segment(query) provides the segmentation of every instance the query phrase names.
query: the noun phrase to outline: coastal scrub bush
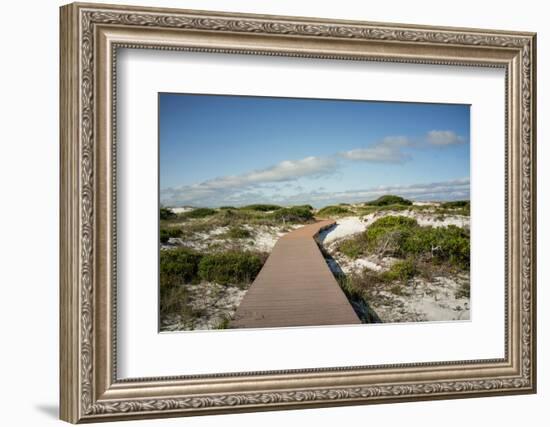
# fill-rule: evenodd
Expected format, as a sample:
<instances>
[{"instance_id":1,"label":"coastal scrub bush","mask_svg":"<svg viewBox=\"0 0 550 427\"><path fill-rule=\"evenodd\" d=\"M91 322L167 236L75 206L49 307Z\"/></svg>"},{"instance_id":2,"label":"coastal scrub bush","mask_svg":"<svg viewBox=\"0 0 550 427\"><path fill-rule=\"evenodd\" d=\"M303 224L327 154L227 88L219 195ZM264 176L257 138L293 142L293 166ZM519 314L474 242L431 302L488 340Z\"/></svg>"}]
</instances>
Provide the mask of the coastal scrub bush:
<instances>
[{"instance_id":1,"label":"coastal scrub bush","mask_svg":"<svg viewBox=\"0 0 550 427\"><path fill-rule=\"evenodd\" d=\"M337 250L353 259L362 255L375 254L382 256L389 255L401 258L407 258L411 257L428 261L447 261L456 266L463 268L469 268L470 252L470 230L451 225L444 227L425 227L419 226L415 219L402 216L387 216L379 219L369 226L366 231L340 243Z\"/></svg>"},{"instance_id":2,"label":"coastal scrub bush","mask_svg":"<svg viewBox=\"0 0 550 427\"><path fill-rule=\"evenodd\" d=\"M282 208L280 207L282 206L271 204L253 204L249 205L243 206L239 209L246 210L250 210L254 211L267 212L274 211Z\"/></svg>"},{"instance_id":3,"label":"coastal scrub bush","mask_svg":"<svg viewBox=\"0 0 550 427\"><path fill-rule=\"evenodd\" d=\"M415 264L414 260L409 258L410 259L396 261L387 271L380 273L382 279L386 281L393 281L397 280L405 282L412 278L417 272L417 268Z\"/></svg>"},{"instance_id":4,"label":"coastal scrub bush","mask_svg":"<svg viewBox=\"0 0 550 427\"><path fill-rule=\"evenodd\" d=\"M203 218L214 215L218 212L214 209L208 208L197 208L180 214L179 217L183 219L192 219Z\"/></svg>"},{"instance_id":5,"label":"coastal scrub bush","mask_svg":"<svg viewBox=\"0 0 550 427\"><path fill-rule=\"evenodd\" d=\"M214 282L224 285L230 284L244 285L252 282L262 267L265 261L264 257L259 254L251 252L228 251L226 252L216 253L204 255L199 263L198 270L198 275L202 280Z\"/></svg>"},{"instance_id":6,"label":"coastal scrub bush","mask_svg":"<svg viewBox=\"0 0 550 427\"><path fill-rule=\"evenodd\" d=\"M356 259L365 252L366 246L366 241L364 238L364 234L359 235L354 238L345 240L340 243L338 250L343 254L352 259Z\"/></svg>"},{"instance_id":7,"label":"coastal scrub bush","mask_svg":"<svg viewBox=\"0 0 550 427\"><path fill-rule=\"evenodd\" d=\"M311 210L305 207L294 206L289 208L282 208L275 211L270 214L271 219L287 222L303 223L309 221L313 218L313 214Z\"/></svg>"},{"instance_id":8,"label":"coastal scrub bush","mask_svg":"<svg viewBox=\"0 0 550 427\"><path fill-rule=\"evenodd\" d=\"M388 253L397 256L402 256L406 254L401 250L405 240L413 234L413 229L419 227L415 219L402 216L387 216L379 219L369 226L365 232L365 236L367 243L367 248L372 252L382 255Z\"/></svg>"},{"instance_id":9,"label":"coastal scrub bush","mask_svg":"<svg viewBox=\"0 0 550 427\"><path fill-rule=\"evenodd\" d=\"M346 207L334 205L329 205L319 210L317 213L318 216L330 216L345 215L353 213L348 209Z\"/></svg>"},{"instance_id":10,"label":"coastal scrub bush","mask_svg":"<svg viewBox=\"0 0 550 427\"><path fill-rule=\"evenodd\" d=\"M457 201L453 201L441 203L440 207L447 209L468 208L470 207L470 201L466 200L459 200Z\"/></svg>"},{"instance_id":11,"label":"coastal scrub bush","mask_svg":"<svg viewBox=\"0 0 550 427\"><path fill-rule=\"evenodd\" d=\"M201 261L202 255L188 248L176 248L174 249L160 251L160 281L161 287L169 287L185 283L196 282L200 259Z\"/></svg>"},{"instance_id":12,"label":"coastal scrub bush","mask_svg":"<svg viewBox=\"0 0 550 427\"><path fill-rule=\"evenodd\" d=\"M161 286L160 291L160 311L161 315L165 316L169 314L178 314L187 317L192 313L192 309L189 303L189 293L185 286Z\"/></svg>"},{"instance_id":13,"label":"coastal scrub bush","mask_svg":"<svg viewBox=\"0 0 550 427\"><path fill-rule=\"evenodd\" d=\"M182 230L178 228L171 228L165 229L167 228L164 228L160 229L160 242L164 244L168 242L169 238L174 237L181 237L183 234Z\"/></svg>"},{"instance_id":14,"label":"coastal scrub bush","mask_svg":"<svg viewBox=\"0 0 550 427\"><path fill-rule=\"evenodd\" d=\"M367 205L374 206L402 205L412 205L412 201L403 198L399 196L391 195L385 195L380 197L375 200L364 203Z\"/></svg>"},{"instance_id":15,"label":"coastal scrub bush","mask_svg":"<svg viewBox=\"0 0 550 427\"><path fill-rule=\"evenodd\" d=\"M313 206L309 204L304 204L306 205L298 205L293 207L300 208L304 208L310 210L314 210L314 207Z\"/></svg>"},{"instance_id":16,"label":"coastal scrub bush","mask_svg":"<svg viewBox=\"0 0 550 427\"><path fill-rule=\"evenodd\" d=\"M458 201L444 202L439 206L438 211L442 213L456 214L461 215L470 216L470 201L464 200L460 200Z\"/></svg>"},{"instance_id":17,"label":"coastal scrub bush","mask_svg":"<svg viewBox=\"0 0 550 427\"><path fill-rule=\"evenodd\" d=\"M161 221L162 220L166 220L171 219L176 217L176 214L169 208L161 207L159 213Z\"/></svg>"},{"instance_id":18,"label":"coastal scrub bush","mask_svg":"<svg viewBox=\"0 0 550 427\"><path fill-rule=\"evenodd\" d=\"M227 231L226 235L228 238L237 239L247 238L251 237L251 232L247 229L242 227L234 226Z\"/></svg>"}]
</instances>

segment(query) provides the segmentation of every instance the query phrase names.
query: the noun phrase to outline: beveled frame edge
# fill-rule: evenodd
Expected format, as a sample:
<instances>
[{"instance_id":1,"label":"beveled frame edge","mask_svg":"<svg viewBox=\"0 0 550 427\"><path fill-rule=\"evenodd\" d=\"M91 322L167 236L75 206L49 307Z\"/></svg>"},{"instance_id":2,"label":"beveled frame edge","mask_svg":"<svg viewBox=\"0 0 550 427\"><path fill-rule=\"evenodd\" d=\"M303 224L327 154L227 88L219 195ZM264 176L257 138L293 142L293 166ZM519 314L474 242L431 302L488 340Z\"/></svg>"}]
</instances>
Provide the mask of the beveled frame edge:
<instances>
[{"instance_id":1,"label":"beveled frame edge","mask_svg":"<svg viewBox=\"0 0 550 427\"><path fill-rule=\"evenodd\" d=\"M77 422L244 411L466 397L507 393L532 393L536 390L535 291L535 196L535 34L529 33L434 27L257 15L234 14L92 4L74 4L61 7L60 137L61 141L60 258L60 417L66 421ZM176 48L166 44L166 37L176 37L175 31L194 38L195 50L224 51L211 43L225 39L226 51L267 54L254 46L266 38L278 46L268 54L303 56L335 57L337 52L345 59L363 55L361 50L369 44L369 54L384 60L385 50L393 50L392 61L412 62L421 52L438 51L442 62L486 63L505 64L508 70L507 89L509 151L508 186L512 201L507 224L512 233L508 276L517 275L518 280L509 280L509 338L506 360L487 363L446 363L429 366L382 367L378 369L265 375L231 376L184 380L175 378L145 379L129 383L116 381L111 350L111 295L102 280L110 275L109 254L104 249L112 246L110 217L106 214L112 207L112 153L105 149L112 137L109 125L114 122L109 95L114 84L109 76L116 46L145 46L135 40L136 31L154 47ZM149 38L156 32L156 43Z\"/></svg>"}]
</instances>

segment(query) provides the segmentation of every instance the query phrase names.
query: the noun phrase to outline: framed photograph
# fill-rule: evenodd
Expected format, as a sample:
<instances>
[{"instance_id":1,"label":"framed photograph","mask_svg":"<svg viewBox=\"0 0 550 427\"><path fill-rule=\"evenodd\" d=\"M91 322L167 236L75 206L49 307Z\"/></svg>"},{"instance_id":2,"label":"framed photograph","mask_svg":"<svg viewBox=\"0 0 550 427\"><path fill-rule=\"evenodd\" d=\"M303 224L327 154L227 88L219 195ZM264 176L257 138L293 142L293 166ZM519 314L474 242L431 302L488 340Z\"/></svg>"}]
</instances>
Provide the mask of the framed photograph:
<instances>
[{"instance_id":1,"label":"framed photograph","mask_svg":"<svg viewBox=\"0 0 550 427\"><path fill-rule=\"evenodd\" d=\"M536 312L535 33L421 26L72 3L61 8L60 132L61 136L61 213L60 354L61 418L71 423L527 393L536 392Z\"/></svg>"}]
</instances>

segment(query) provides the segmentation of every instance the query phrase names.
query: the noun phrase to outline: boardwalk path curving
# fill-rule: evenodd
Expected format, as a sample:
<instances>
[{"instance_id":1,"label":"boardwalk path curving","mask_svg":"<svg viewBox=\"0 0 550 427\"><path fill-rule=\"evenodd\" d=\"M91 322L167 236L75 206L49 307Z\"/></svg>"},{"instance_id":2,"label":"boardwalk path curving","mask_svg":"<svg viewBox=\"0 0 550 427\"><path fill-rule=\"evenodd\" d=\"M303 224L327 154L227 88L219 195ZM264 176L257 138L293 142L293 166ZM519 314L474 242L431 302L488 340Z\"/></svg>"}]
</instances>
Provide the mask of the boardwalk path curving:
<instances>
[{"instance_id":1,"label":"boardwalk path curving","mask_svg":"<svg viewBox=\"0 0 550 427\"><path fill-rule=\"evenodd\" d=\"M314 239L320 231L334 224L332 220L324 220L297 229L283 236L278 240L266 262L237 309L234 318L230 323L230 328L249 328L351 324L361 323L326 263Z\"/></svg>"}]
</instances>

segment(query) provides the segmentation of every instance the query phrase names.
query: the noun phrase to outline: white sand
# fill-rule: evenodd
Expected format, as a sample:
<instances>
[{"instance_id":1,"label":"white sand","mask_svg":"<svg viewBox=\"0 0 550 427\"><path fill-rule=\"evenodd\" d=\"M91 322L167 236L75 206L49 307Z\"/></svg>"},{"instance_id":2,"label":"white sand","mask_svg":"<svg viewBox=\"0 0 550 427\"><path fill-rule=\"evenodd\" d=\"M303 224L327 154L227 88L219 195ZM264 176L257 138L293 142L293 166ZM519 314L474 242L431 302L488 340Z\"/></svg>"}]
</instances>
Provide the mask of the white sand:
<instances>
[{"instance_id":1,"label":"white sand","mask_svg":"<svg viewBox=\"0 0 550 427\"><path fill-rule=\"evenodd\" d=\"M453 320L468 320L470 316L469 298L455 298L461 286L469 281L468 275L458 275L454 277L438 277L428 280L417 277L406 285L402 285L403 293L399 295L390 291L395 284L388 285L385 289L375 290L376 295L373 301L369 301L370 306L384 322L448 321ZM409 210L396 212L392 211L377 212L361 217L347 217L337 220L337 225L319 234L318 239L335 259L327 260L329 268L336 274L361 274L365 268L379 272L387 270L397 259L389 257L380 258L375 255L367 256L353 260L338 251L337 247L341 241L354 235L363 232L375 221L386 216L403 216L415 219L420 226L442 227L453 225L460 227L469 228L470 220L468 216L452 215L445 215L441 216L432 212L421 212Z\"/></svg>"},{"instance_id":2,"label":"white sand","mask_svg":"<svg viewBox=\"0 0 550 427\"><path fill-rule=\"evenodd\" d=\"M347 217L336 220L336 226L330 228L319 233L317 238L321 243L327 244L346 237L365 231L367 225L361 218L357 216Z\"/></svg>"},{"instance_id":3,"label":"white sand","mask_svg":"<svg viewBox=\"0 0 550 427\"><path fill-rule=\"evenodd\" d=\"M462 282L470 280L467 276L461 275L455 278L443 277L437 277L432 281L427 281L420 279L414 279L413 283L404 286L403 295L396 295L388 291L382 291L378 294L383 298L376 298L377 302L370 304L383 322L445 321L458 320L470 320L470 299L464 297L456 298L456 293L459 289Z\"/></svg>"},{"instance_id":4,"label":"white sand","mask_svg":"<svg viewBox=\"0 0 550 427\"><path fill-rule=\"evenodd\" d=\"M291 226L286 228L274 226L256 226L246 225L243 227L251 232L251 238L235 239L228 239L223 235L229 231L229 227L217 227L206 232L193 233L192 238L183 239L181 238L170 238L167 244L162 244L160 249L168 249L177 246L184 246L199 251L204 251L209 249L210 245L218 245L220 248L231 249L252 250L262 252L271 252L271 251L280 237L287 233L289 229L293 229L301 227L301 225Z\"/></svg>"},{"instance_id":5,"label":"white sand","mask_svg":"<svg viewBox=\"0 0 550 427\"><path fill-rule=\"evenodd\" d=\"M189 307L202 312L200 316L196 317L183 318L181 315L174 315L168 316L161 320L161 331L194 330L205 330L218 328L223 321L232 317L247 291L236 286L228 285L221 285L214 283L204 282L197 285L182 285L188 290L189 300Z\"/></svg>"},{"instance_id":6,"label":"white sand","mask_svg":"<svg viewBox=\"0 0 550 427\"><path fill-rule=\"evenodd\" d=\"M443 227L454 225L463 228L470 228L470 216L452 215L440 215L433 213L427 213L412 211L384 211L382 212L376 212L365 216L363 219L365 226L369 226L374 222L379 219L386 216L402 216L415 219L420 226Z\"/></svg>"}]
</instances>

